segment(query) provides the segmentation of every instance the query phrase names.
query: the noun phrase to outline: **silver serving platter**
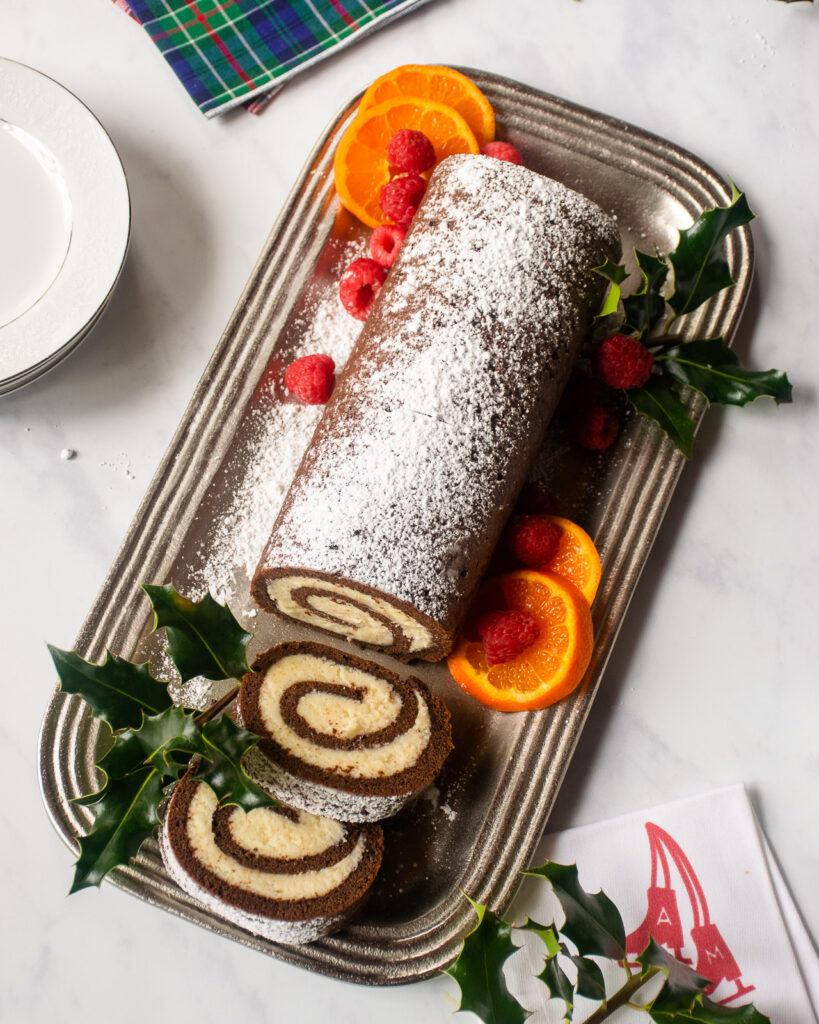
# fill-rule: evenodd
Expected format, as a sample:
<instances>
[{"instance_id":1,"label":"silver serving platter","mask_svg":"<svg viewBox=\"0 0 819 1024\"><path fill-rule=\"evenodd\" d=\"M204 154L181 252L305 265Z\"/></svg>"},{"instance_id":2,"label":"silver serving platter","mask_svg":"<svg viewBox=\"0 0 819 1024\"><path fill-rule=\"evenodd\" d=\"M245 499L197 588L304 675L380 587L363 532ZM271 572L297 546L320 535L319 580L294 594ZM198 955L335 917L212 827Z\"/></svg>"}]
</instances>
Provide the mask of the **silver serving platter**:
<instances>
[{"instance_id":1,"label":"silver serving platter","mask_svg":"<svg viewBox=\"0 0 819 1024\"><path fill-rule=\"evenodd\" d=\"M634 418L608 453L596 454L575 451L555 424L546 440L539 470L572 516L588 528L601 552L604 576L593 610L597 644L584 682L574 694L547 711L511 714L492 712L461 692L443 664L412 667L452 709L455 749L438 783L440 799L422 801L386 825L386 859L371 899L352 924L330 939L299 948L273 944L224 922L183 894L165 875L154 841L146 843L133 865L110 874L113 884L161 908L270 955L341 979L371 984L396 984L426 978L451 962L475 917L462 893L499 910L509 902L547 821L633 593L685 461L654 424ZM261 401L259 384L270 365L285 360L305 327L305 294L338 285L332 254L366 231L339 207L333 191L332 161L337 142L354 115L358 96L341 111L317 143L283 209L78 638L75 648L86 658L99 661L107 647L129 658L150 657L162 667L158 637L148 637L151 621L139 583L173 580L183 592L213 537L214 524L248 468L248 433ZM487 95L496 112L500 136L519 146L530 166L590 196L619 219L625 251L673 248L678 234L702 209L730 201L727 186L711 168L671 143L634 127L489 73L464 69ZM70 849L91 823L89 812L69 801L96 786L94 762L102 732L82 700L56 692L42 727L40 754L43 797L55 827ZM737 285L707 303L685 321L686 336L733 336L749 292L753 262L751 233L746 228L730 235L725 250ZM253 613L244 572L238 572L234 611L257 632L251 655L280 640L319 635ZM705 402L692 397L692 408L699 422ZM217 686L198 694L203 702L214 698Z\"/></svg>"}]
</instances>

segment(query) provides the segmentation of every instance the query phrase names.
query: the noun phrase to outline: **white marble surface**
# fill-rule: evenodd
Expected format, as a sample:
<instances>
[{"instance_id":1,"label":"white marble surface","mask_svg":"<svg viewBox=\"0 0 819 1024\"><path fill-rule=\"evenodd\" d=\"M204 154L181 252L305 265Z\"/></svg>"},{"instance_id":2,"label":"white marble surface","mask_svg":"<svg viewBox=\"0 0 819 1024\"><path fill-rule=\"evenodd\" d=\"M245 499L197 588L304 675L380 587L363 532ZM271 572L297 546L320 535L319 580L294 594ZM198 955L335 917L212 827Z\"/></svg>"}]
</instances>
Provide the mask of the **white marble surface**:
<instances>
[{"instance_id":1,"label":"white marble surface","mask_svg":"<svg viewBox=\"0 0 819 1024\"><path fill-rule=\"evenodd\" d=\"M137 1022L159 1013L177 1021L288 1020L298 1022L447 1021L455 987L445 978L397 990L359 988L312 976L206 934L107 887L66 899L71 860L41 810L36 767L37 729L54 681L43 640L69 648L282 203L315 138L344 98L386 68L405 62L459 63L506 74L668 136L740 182L756 211L757 280L737 347L753 366L785 366L796 385L796 404L776 410L772 404L709 413L638 591L552 820L552 827L583 823L733 782L746 781L786 876L814 934L819 930L816 670L817 468L816 173L819 162L819 9L769 0L687 0L676 5L640 0L439 0L288 85L259 120L243 113L208 122L199 114L140 30L105 0L51 0L22 4L4 0L1 52L50 74L84 100L108 128L123 158L133 195L133 245L119 289L102 324L67 362L32 387L0 400L3 716L0 731L3 795L0 825L3 937L0 958L0 1019L24 1022ZM70 463L58 456L67 445L79 453Z\"/></svg>"}]
</instances>

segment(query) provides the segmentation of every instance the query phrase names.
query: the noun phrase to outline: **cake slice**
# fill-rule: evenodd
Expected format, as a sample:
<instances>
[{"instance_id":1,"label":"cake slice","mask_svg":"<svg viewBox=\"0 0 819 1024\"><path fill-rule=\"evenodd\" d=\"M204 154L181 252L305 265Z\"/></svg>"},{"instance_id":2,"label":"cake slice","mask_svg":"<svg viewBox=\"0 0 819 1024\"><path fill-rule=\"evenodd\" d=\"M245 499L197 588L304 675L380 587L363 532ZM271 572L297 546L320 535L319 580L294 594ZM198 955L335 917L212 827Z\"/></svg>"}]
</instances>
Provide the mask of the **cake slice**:
<instances>
[{"instance_id":1,"label":"cake slice","mask_svg":"<svg viewBox=\"0 0 819 1024\"><path fill-rule=\"evenodd\" d=\"M530 468L607 283L594 269L621 253L616 224L591 200L527 168L486 156L452 156L438 165L399 252L303 458L263 552L251 587L256 601L268 611L403 659L439 660L446 656Z\"/></svg>"},{"instance_id":2,"label":"cake slice","mask_svg":"<svg viewBox=\"0 0 819 1024\"><path fill-rule=\"evenodd\" d=\"M319 643L283 643L260 656L243 680L239 700L239 714L244 727L262 736L261 742L247 753L244 766L257 783L281 800L315 814L326 815L345 821L375 821L395 814L434 780L452 747L450 717L445 705L417 678L404 678L377 664Z\"/></svg>"},{"instance_id":3,"label":"cake slice","mask_svg":"<svg viewBox=\"0 0 819 1024\"><path fill-rule=\"evenodd\" d=\"M217 915L259 936L286 944L301 944L315 940L339 929L363 901L379 870L383 849L383 834L377 825L352 826L287 807L254 809L247 813L235 806L219 807L214 790L188 773L175 788L160 836L160 852L169 875L185 891Z\"/></svg>"}]
</instances>

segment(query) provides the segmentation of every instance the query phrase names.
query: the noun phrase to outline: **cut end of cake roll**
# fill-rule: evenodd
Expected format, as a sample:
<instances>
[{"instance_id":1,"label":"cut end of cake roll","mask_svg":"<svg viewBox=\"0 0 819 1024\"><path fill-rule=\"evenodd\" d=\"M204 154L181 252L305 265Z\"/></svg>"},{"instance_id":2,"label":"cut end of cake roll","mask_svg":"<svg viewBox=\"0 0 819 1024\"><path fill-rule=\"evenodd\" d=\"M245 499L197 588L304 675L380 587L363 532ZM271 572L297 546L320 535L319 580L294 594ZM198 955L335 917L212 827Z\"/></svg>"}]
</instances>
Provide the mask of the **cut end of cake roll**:
<instances>
[{"instance_id":1,"label":"cut end of cake roll","mask_svg":"<svg viewBox=\"0 0 819 1024\"><path fill-rule=\"evenodd\" d=\"M252 672L244 677L239 698L239 714L244 727L263 737L247 754L243 764L253 779L274 796L313 814L327 815L342 821L374 821L394 815L424 790L439 772L452 747L450 717L445 705L417 678L404 679L382 666L318 643L286 643L269 650L254 663Z\"/></svg>"},{"instance_id":2,"label":"cut end of cake roll","mask_svg":"<svg viewBox=\"0 0 819 1024\"><path fill-rule=\"evenodd\" d=\"M313 941L339 929L363 901L379 870L383 851L383 834L377 825L350 825L290 808L259 808L246 812L236 806L220 807L214 790L188 773L174 790L160 836L160 852L169 875L186 892L220 917L272 941L295 945Z\"/></svg>"},{"instance_id":3,"label":"cut end of cake roll","mask_svg":"<svg viewBox=\"0 0 819 1024\"><path fill-rule=\"evenodd\" d=\"M452 650L454 636L434 620L409 604L348 580L340 581L327 574L301 570L283 569L255 577L252 587L253 596L261 607L286 619L306 624L329 634L344 638L362 647L378 650L405 661L414 660L439 661Z\"/></svg>"}]
</instances>

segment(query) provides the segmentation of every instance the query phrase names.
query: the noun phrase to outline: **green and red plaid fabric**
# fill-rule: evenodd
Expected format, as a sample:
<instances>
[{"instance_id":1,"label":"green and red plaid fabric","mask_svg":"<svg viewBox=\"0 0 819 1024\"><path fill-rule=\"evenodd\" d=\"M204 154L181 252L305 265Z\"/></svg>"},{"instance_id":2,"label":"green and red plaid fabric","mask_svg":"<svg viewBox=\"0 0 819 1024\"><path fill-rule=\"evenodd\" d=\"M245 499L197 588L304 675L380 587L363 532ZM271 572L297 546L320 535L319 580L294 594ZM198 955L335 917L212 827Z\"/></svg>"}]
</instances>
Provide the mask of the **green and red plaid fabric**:
<instances>
[{"instance_id":1,"label":"green and red plaid fabric","mask_svg":"<svg viewBox=\"0 0 819 1024\"><path fill-rule=\"evenodd\" d=\"M247 101L362 35L411 10L427 0L221 0L128 0L130 7L203 113L208 117Z\"/></svg>"}]
</instances>

